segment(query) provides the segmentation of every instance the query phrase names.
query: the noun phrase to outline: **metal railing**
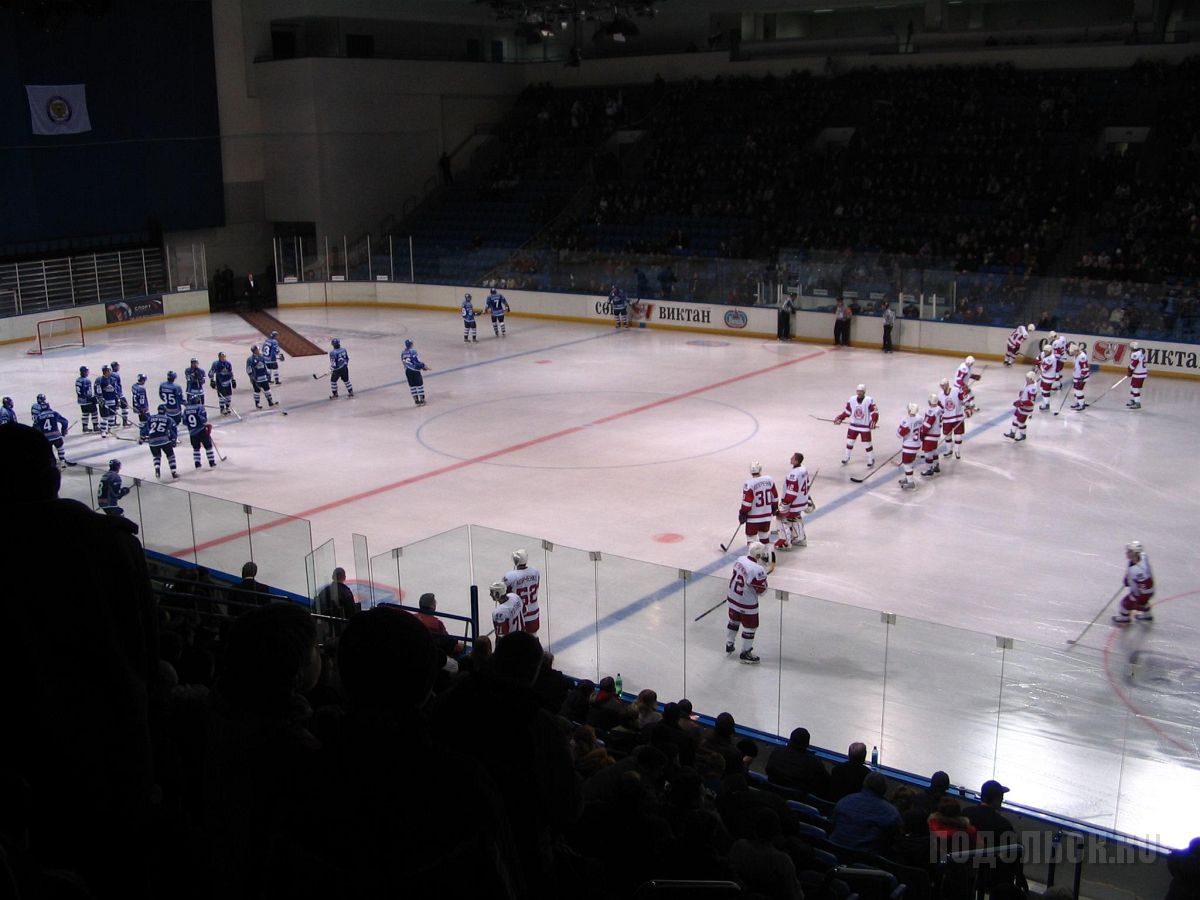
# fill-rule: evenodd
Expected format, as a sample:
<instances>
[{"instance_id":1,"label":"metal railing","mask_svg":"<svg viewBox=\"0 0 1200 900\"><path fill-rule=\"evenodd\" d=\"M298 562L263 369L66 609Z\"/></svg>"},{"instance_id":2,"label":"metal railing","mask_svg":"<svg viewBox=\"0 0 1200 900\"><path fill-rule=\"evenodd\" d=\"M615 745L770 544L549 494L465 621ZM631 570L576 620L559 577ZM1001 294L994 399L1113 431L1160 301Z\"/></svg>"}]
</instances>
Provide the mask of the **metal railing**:
<instances>
[{"instance_id":1,"label":"metal railing","mask_svg":"<svg viewBox=\"0 0 1200 900\"><path fill-rule=\"evenodd\" d=\"M164 264L164 253L154 247L97 254L89 254L4 264L0 265L0 316L12 316L66 309L86 305L163 293L171 289Z\"/></svg>"}]
</instances>

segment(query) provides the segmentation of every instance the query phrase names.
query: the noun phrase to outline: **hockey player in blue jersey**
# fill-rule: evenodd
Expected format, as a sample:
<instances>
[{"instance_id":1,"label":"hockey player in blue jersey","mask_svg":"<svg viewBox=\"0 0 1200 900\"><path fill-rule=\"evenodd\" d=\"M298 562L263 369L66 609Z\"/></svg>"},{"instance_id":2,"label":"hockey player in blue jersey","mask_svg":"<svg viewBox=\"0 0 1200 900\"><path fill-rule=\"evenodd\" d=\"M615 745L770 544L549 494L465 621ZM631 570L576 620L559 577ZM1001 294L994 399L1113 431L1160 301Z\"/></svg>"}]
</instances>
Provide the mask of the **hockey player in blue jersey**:
<instances>
[{"instance_id":1,"label":"hockey player in blue jersey","mask_svg":"<svg viewBox=\"0 0 1200 900\"><path fill-rule=\"evenodd\" d=\"M124 510L119 504L120 500L130 493L130 489L123 487L122 480L120 475L121 461L113 458L109 463L109 470L101 475L97 495L98 505L101 511L110 516L123 516Z\"/></svg>"},{"instance_id":2,"label":"hockey player in blue jersey","mask_svg":"<svg viewBox=\"0 0 1200 900\"><path fill-rule=\"evenodd\" d=\"M338 395L338 387L337 383L339 379L345 382L347 394L351 399L354 395L353 386L350 380L348 367L349 357L348 352L341 346L339 338L332 338L331 343L332 349L329 354L330 376L330 399L336 399Z\"/></svg>"},{"instance_id":3,"label":"hockey player in blue jersey","mask_svg":"<svg viewBox=\"0 0 1200 900\"><path fill-rule=\"evenodd\" d=\"M4 397L0 403L0 425L17 422L17 418L11 397Z\"/></svg>"},{"instance_id":4,"label":"hockey player in blue jersey","mask_svg":"<svg viewBox=\"0 0 1200 900\"><path fill-rule=\"evenodd\" d=\"M118 401L117 384L112 378L110 366L104 365L102 369L102 375L94 381L94 395L96 399L100 421L100 427L101 437L105 438L109 437L109 432L115 430Z\"/></svg>"},{"instance_id":5,"label":"hockey player in blue jersey","mask_svg":"<svg viewBox=\"0 0 1200 900\"><path fill-rule=\"evenodd\" d=\"M31 420L36 427L37 417L40 412L50 409L49 405L44 394L37 394L34 404L31 405Z\"/></svg>"},{"instance_id":6,"label":"hockey player in blue jersey","mask_svg":"<svg viewBox=\"0 0 1200 900\"><path fill-rule=\"evenodd\" d=\"M279 365L285 358L278 340L278 331L272 331L266 341L262 345L262 354L273 377L274 385L281 385Z\"/></svg>"},{"instance_id":7,"label":"hockey player in blue jersey","mask_svg":"<svg viewBox=\"0 0 1200 900\"><path fill-rule=\"evenodd\" d=\"M159 404L157 413L151 416L141 425L138 443L148 443L154 463L155 477L161 479L161 456L166 454L172 478L178 479L174 449L178 436L176 421L168 414L168 407L164 404Z\"/></svg>"},{"instance_id":8,"label":"hockey player in blue jersey","mask_svg":"<svg viewBox=\"0 0 1200 900\"><path fill-rule=\"evenodd\" d=\"M476 312L473 306L471 293L466 293L461 308L461 314L463 321L463 338L464 342L472 341L477 342L477 333Z\"/></svg>"},{"instance_id":9,"label":"hockey player in blue jersey","mask_svg":"<svg viewBox=\"0 0 1200 900\"><path fill-rule=\"evenodd\" d=\"M131 423L129 417L129 403L124 393L122 381L120 373L120 363L114 360L110 364L111 376L115 382L117 395L117 405L120 410L122 419L122 427L128 427Z\"/></svg>"},{"instance_id":10,"label":"hockey player in blue jersey","mask_svg":"<svg viewBox=\"0 0 1200 900\"><path fill-rule=\"evenodd\" d=\"M492 287L486 300L486 305L491 317L491 322L495 336L499 337L506 336L505 315L511 309L505 297Z\"/></svg>"},{"instance_id":11,"label":"hockey player in blue jersey","mask_svg":"<svg viewBox=\"0 0 1200 900\"><path fill-rule=\"evenodd\" d=\"M217 360L212 363L209 370L210 386L217 391L220 414L224 416L230 415L232 390L236 388L232 364L228 361L225 352L219 352Z\"/></svg>"},{"instance_id":12,"label":"hockey player in blue jersey","mask_svg":"<svg viewBox=\"0 0 1200 900\"><path fill-rule=\"evenodd\" d=\"M149 400L147 390L145 386L147 378L144 374L138 374L135 384L131 386L131 392L132 406L139 419L139 423L145 424L149 416Z\"/></svg>"},{"instance_id":13,"label":"hockey player in blue jersey","mask_svg":"<svg viewBox=\"0 0 1200 900\"><path fill-rule=\"evenodd\" d=\"M189 393L183 415L183 424L188 430L192 449L195 468L201 468L201 447L205 449L210 468L216 466L213 443L211 437L211 427L204 404L203 392L194 391Z\"/></svg>"},{"instance_id":14,"label":"hockey player in blue jersey","mask_svg":"<svg viewBox=\"0 0 1200 900\"><path fill-rule=\"evenodd\" d=\"M250 354L246 362L246 371L251 380L252 387L254 392L255 409L261 409L260 393L265 394L269 408L276 405L270 390L270 374L264 359L256 345L251 347Z\"/></svg>"},{"instance_id":15,"label":"hockey player in blue jersey","mask_svg":"<svg viewBox=\"0 0 1200 900\"><path fill-rule=\"evenodd\" d=\"M81 414L82 432L87 433L92 430L91 424L98 433L100 431L99 420L92 381L89 377L89 369L82 365L79 369L80 376L75 380L75 389L77 401Z\"/></svg>"},{"instance_id":16,"label":"hockey player in blue jersey","mask_svg":"<svg viewBox=\"0 0 1200 900\"><path fill-rule=\"evenodd\" d=\"M199 366L198 358L192 358L188 368L184 370L185 386L186 386L185 393L190 394L194 392L200 392L202 396L201 401L203 405L203 395L207 374L205 370Z\"/></svg>"},{"instance_id":17,"label":"hockey player in blue jersey","mask_svg":"<svg viewBox=\"0 0 1200 900\"><path fill-rule=\"evenodd\" d=\"M60 467L68 466L63 447L63 440L69 429L69 424L65 418L51 408L43 395L38 395L39 404L35 408L33 427L42 432L57 453Z\"/></svg>"},{"instance_id":18,"label":"hockey player in blue jersey","mask_svg":"<svg viewBox=\"0 0 1200 900\"><path fill-rule=\"evenodd\" d=\"M181 419L184 402L184 394L180 385L176 383L177 375L174 371L167 371L166 376L166 381L160 384L158 391L158 396L162 405L166 407L166 412L177 426Z\"/></svg>"},{"instance_id":19,"label":"hockey player in blue jersey","mask_svg":"<svg viewBox=\"0 0 1200 900\"><path fill-rule=\"evenodd\" d=\"M616 328L628 328L630 325L628 313L628 299L624 291L617 284L612 284L609 296L610 308L614 316Z\"/></svg>"},{"instance_id":20,"label":"hockey player in blue jersey","mask_svg":"<svg viewBox=\"0 0 1200 900\"><path fill-rule=\"evenodd\" d=\"M402 354L402 361L412 397L417 406L422 406L426 404L422 372L430 371L429 367L420 360L411 340L405 340L405 348Z\"/></svg>"}]
</instances>

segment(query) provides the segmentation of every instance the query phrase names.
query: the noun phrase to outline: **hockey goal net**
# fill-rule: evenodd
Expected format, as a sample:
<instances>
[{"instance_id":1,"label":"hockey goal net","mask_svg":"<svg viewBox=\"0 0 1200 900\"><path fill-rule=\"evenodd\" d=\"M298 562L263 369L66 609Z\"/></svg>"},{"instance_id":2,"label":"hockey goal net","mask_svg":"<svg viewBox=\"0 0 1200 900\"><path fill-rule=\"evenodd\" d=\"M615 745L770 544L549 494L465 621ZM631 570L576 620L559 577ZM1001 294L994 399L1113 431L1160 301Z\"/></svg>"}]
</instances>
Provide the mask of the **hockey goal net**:
<instances>
[{"instance_id":1,"label":"hockey goal net","mask_svg":"<svg viewBox=\"0 0 1200 900\"><path fill-rule=\"evenodd\" d=\"M63 348L85 346L85 342L82 318L77 316L62 317L38 321L36 339L27 353L31 355L40 355L48 351Z\"/></svg>"}]
</instances>

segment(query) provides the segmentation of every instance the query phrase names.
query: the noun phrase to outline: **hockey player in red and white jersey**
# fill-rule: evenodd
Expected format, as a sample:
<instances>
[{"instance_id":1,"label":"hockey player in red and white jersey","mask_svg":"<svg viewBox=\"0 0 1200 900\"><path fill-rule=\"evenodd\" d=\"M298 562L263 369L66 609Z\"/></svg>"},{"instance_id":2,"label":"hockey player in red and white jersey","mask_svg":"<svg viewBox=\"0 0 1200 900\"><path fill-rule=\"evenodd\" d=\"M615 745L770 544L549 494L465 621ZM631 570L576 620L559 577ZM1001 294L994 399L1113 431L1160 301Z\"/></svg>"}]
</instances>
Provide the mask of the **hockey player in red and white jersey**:
<instances>
[{"instance_id":1,"label":"hockey player in red and white jersey","mask_svg":"<svg viewBox=\"0 0 1200 900\"><path fill-rule=\"evenodd\" d=\"M744 482L742 490L742 498L739 514L739 521L745 525L745 533L749 544L759 540L758 535L762 535L769 543L772 521L778 510L778 493L772 477L762 474L762 464L754 461L750 466L751 477Z\"/></svg>"},{"instance_id":2,"label":"hockey player in red and white jersey","mask_svg":"<svg viewBox=\"0 0 1200 900\"><path fill-rule=\"evenodd\" d=\"M1066 338L1052 331L1049 336L1050 340L1050 345L1056 362L1056 366L1054 384L1054 391L1061 390L1062 372L1067 355L1068 343Z\"/></svg>"},{"instance_id":3,"label":"hockey player in red and white jersey","mask_svg":"<svg viewBox=\"0 0 1200 900\"><path fill-rule=\"evenodd\" d=\"M1049 397L1054 385L1057 369L1057 363L1051 347L1047 345L1042 350L1038 362L1038 367L1040 382L1040 403L1038 408L1042 410L1049 410Z\"/></svg>"},{"instance_id":4,"label":"hockey player in red and white jersey","mask_svg":"<svg viewBox=\"0 0 1200 900\"><path fill-rule=\"evenodd\" d=\"M926 467L921 474L927 477L940 473L940 464L937 452L937 448L942 434L942 419L943 411L939 401L939 395L934 393L929 395L928 404L923 417L922 426L922 449Z\"/></svg>"},{"instance_id":5,"label":"hockey player in red and white jersey","mask_svg":"<svg viewBox=\"0 0 1200 900\"><path fill-rule=\"evenodd\" d=\"M1032 415L1036 401L1038 390L1037 382L1039 377L1031 370L1025 377L1025 384L1021 389L1017 399L1013 402L1014 412L1012 422L1008 431L1003 434L1017 442L1026 440L1027 419Z\"/></svg>"},{"instance_id":6,"label":"hockey player in red and white jersey","mask_svg":"<svg viewBox=\"0 0 1200 900\"><path fill-rule=\"evenodd\" d=\"M966 405L962 390L947 379L942 379L940 383L941 392L938 398L942 411L942 432L945 445L940 455L948 456L952 451L956 459L961 459L961 446L965 429L965 417L972 415L973 411Z\"/></svg>"},{"instance_id":7,"label":"hockey player in red and white jersey","mask_svg":"<svg viewBox=\"0 0 1200 900\"><path fill-rule=\"evenodd\" d=\"M514 632L524 630L523 621L523 604L521 598L514 593L509 592L504 582L496 582L491 584L489 589L491 597L497 605L493 611L492 616L494 631L498 639Z\"/></svg>"},{"instance_id":8,"label":"hockey player in red and white jersey","mask_svg":"<svg viewBox=\"0 0 1200 900\"><path fill-rule=\"evenodd\" d=\"M922 432L924 419L920 412L919 403L909 403L907 409L907 416L902 419L898 426L897 433L902 442L902 464L904 468L904 477L898 480L903 490L914 490L917 486L913 476L915 459L922 446Z\"/></svg>"},{"instance_id":9,"label":"hockey player in red and white jersey","mask_svg":"<svg viewBox=\"0 0 1200 900\"><path fill-rule=\"evenodd\" d=\"M511 554L515 568L507 572L502 579L508 591L516 594L522 599L523 609L523 630L533 634L538 632L540 625L539 591L540 587L540 573L537 568L528 565L528 552L524 549L517 549Z\"/></svg>"},{"instance_id":10,"label":"hockey player in red and white jersey","mask_svg":"<svg viewBox=\"0 0 1200 900\"><path fill-rule=\"evenodd\" d=\"M1068 352L1074 359L1072 384L1074 396L1074 400L1070 408L1074 410L1081 411L1085 409L1087 405L1085 401L1085 387L1090 375L1090 365L1086 349L1081 345L1072 344L1068 347Z\"/></svg>"},{"instance_id":11,"label":"hockey player in red and white jersey","mask_svg":"<svg viewBox=\"0 0 1200 900\"><path fill-rule=\"evenodd\" d=\"M1131 342L1130 346L1131 352L1127 373L1130 380L1130 397L1125 406L1134 409L1141 409L1141 391L1148 373L1147 364L1147 352L1138 342Z\"/></svg>"},{"instance_id":12,"label":"hockey player in red and white jersey","mask_svg":"<svg viewBox=\"0 0 1200 900\"><path fill-rule=\"evenodd\" d=\"M784 494L779 506L780 537L775 544L776 550L788 550L795 546L806 547L806 535L801 514L815 512L816 506L809 494L811 487L811 479L807 468L803 465L804 457L802 453L797 452L792 454L790 461L792 467L785 478Z\"/></svg>"},{"instance_id":13,"label":"hockey player in red and white jersey","mask_svg":"<svg viewBox=\"0 0 1200 900\"><path fill-rule=\"evenodd\" d=\"M1131 612L1138 621L1153 622L1153 616L1150 605L1154 592L1153 576L1149 561L1142 544L1138 541L1133 541L1126 545L1127 568L1124 579L1124 585L1128 590L1121 602L1121 612L1112 617L1113 622L1119 625L1128 624L1131 620Z\"/></svg>"},{"instance_id":14,"label":"hockey player in red and white jersey","mask_svg":"<svg viewBox=\"0 0 1200 900\"><path fill-rule=\"evenodd\" d=\"M858 384L855 393L847 402L843 410L834 420L834 424L840 424L848 419L849 423L847 432L845 452L841 462L844 466L848 463L856 440L861 440L864 444L864 449L867 455L867 467L874 467L875 459L873 448L872 431L878 423L879 413L874 399L866 394L865 384Z\"/></svg>"},{"instance_id":15,"label":"hockey player in red and white jersey","mask_svg":"<svg viewBox=\"0 0 1200 900\"><path fill-rule=\"evenodd\" d=\"M761 660L753 651L753 644L759 622L759 611L758 598L767 590L767 571L763 564L769 559L770 549L761 542L755 541L750 544L746 555L735 561L727 589L728 622L727 627L726 654L732 654L740 626L743 642L739 660L747 664L756 664Z\"/></svg>"},{"instance_id":16,"label":"hockey player in red and white jersey","mask_svg":"<svg viewBox=\"0 0 1200 900\"><path fill-rule=\"evenodd\" d=\"M1030 333L1036 330L1035 325L1031 323L1027 325L1018 325L1010 335L1007 342L1005 357L1003 363L1004 366L1009 367L1013 364L1023 342L1029 337Z\"/></svg>"},{"instance_id":17,"label":"hockey player in red and white jersey","mask_svg":"<svg viewBox=\"0 0 1200 900\"><path fill-rule=\"evenodd\" d=\"M961 389L967 408L978 411L972 389L972 383L980 379L982 375L972 372L975 361L974 356L967 356L964 361L956 370L955 385Z\"/></svg>"}]
</instances>

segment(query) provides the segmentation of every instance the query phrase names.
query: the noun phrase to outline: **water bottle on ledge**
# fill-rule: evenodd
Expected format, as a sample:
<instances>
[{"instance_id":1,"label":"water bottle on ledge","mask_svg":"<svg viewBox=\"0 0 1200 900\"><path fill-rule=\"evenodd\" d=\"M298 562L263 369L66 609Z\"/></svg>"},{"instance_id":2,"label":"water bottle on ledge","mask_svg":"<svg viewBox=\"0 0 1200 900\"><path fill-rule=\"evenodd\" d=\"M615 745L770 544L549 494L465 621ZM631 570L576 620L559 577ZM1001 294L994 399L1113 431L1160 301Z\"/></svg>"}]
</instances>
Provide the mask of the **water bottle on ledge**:
<instances>
[{"instance_id":1,"label":"water bottle on ledge","mask_svg":"<svg viewBox=\"0 0 1200 900\"><path fill-rule=\"evenodd\" d=\"M878 768L879 756L878 746L873 746L870 759L870 769L875 772ZM619 677L618 675L618 686L619 684Z\"/></svg>"},{"instance_id":2,"label":"water bottle on ledge","mask_svg":"<svg viewBox=\"0 0 1200 900\"><path fill-rule=\"evenodd\" d=\"M623 681L621 673L619 671L615 677L615 685L616 693L619 697L623 695Z\"/></svg>"}]
</instances>

